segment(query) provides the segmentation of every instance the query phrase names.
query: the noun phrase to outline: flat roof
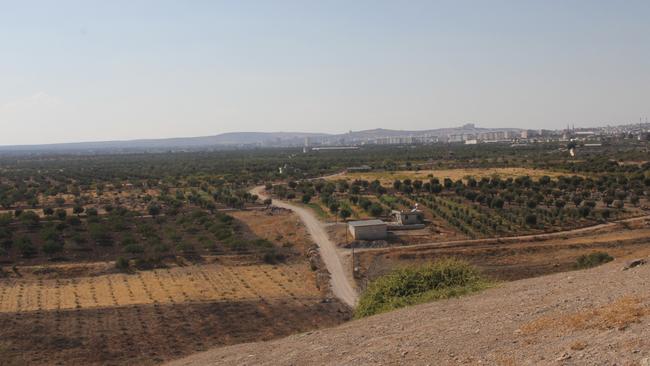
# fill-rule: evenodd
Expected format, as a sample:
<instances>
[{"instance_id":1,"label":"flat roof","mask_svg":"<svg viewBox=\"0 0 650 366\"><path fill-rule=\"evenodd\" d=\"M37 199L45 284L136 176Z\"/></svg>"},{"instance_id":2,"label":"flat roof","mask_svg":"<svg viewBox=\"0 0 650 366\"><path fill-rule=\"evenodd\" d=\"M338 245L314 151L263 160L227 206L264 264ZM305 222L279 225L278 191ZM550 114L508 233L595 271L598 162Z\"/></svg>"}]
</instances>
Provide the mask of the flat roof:
<instances>
[{"instance_id":1,"label":"flat roof","mask_svg":"<svg viewBox=\"0 0 650 366\"><path fill-rule=\"evenodd\" d=\"M348 222L348 225L354 227L371 226L386 225L386 223L381 220L375 219L373 220L366 220L354 221Z\"/></svg>"}]
</instances>

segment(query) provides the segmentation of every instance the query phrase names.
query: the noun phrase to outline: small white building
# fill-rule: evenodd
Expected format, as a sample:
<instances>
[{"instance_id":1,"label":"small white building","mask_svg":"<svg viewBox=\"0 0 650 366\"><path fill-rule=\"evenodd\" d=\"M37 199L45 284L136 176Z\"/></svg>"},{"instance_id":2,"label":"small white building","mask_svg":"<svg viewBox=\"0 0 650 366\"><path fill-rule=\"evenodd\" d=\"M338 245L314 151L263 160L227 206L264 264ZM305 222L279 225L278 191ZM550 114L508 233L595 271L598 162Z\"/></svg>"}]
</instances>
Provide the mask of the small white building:
<instances>
[{"instance_id":1,"label":"small white building","mask_svg":"<svg viewBox=\"0 0 650 366\"><path fill-rule=\"evenodd\" d=\"M400 225L414 225L423 223L423 215L421 211L417 210L407 211L403 211L393 210L391 214L395 219L396 222Z\"/></svg>"},{"instance_id":2,"label":"small white building","mask_svg":"<svg viewBox=\"0 0 650 366\"><path fill-rule=\"evenodd\" d=\"M358 240L375 240L386 239L387 235L387 224L381 220L376 219L372 220L352 221L348 223L348 229L353 239Z\"/></svg>"}]
</instances>

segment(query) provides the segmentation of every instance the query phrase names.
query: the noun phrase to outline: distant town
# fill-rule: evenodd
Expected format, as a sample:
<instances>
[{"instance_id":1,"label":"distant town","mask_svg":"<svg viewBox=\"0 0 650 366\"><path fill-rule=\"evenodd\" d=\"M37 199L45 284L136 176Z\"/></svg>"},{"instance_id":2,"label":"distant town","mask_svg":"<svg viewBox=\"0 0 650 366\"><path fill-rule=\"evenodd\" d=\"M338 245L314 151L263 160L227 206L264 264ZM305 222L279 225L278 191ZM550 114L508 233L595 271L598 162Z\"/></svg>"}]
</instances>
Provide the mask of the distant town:
<instances>
[{"instance_id":1,"label":"distant town","mask_svg":"<svg viewBox=\"0 0 650 366\"><path fill-rule=\"evenodd\" d=\"M377 145L450 143L472 144L489 143L501 143L524 144L554 142L567 142L574 141L589 144L597 144L614 139L618 140L625 139L647 141L650 137L650 123L645 123L589 128L577 128L569 126L563 130L503 128L496 129L480 128L471 122L458 128L416 132L410 131L403 134L396 134L397 131L385 130L373 130L377 136L368 136L367 131L331 136L304 137L304 148L310 148L314 150L325 150L338 147L344 148L350 146ZM382 136L382 132L390 133L390 136ZM280 139L276 143L283 144Z\"/></svg>"},{"instance_id":2,"label":"distant town","mask_svg":"<svg viewBox=\"0 0 650 366\"><path fill-rule=\"evenodd\" d=\"M597 146L608 142L625 140L648 141L650 137L650 123L646 122L613 126L585 128L576 128L572 124L561 130L508 128L482 128L473 123L467 123L459 127L414 131L378 129L355 131L339 134L332 134L301 132L233 132L210 136L179 138L92 142L84 142L36 145L0 146L0 154L41 153L53 152L83 154L108 153L209 151L214 150L248 149L263 148L302 148L304 152L349 149L357 149L363 146L380 145L406 145L443 143L456 144L468 144L508 143L514 146L553 142L574 142L583 146Z\"/></svg>"}]
</instances>

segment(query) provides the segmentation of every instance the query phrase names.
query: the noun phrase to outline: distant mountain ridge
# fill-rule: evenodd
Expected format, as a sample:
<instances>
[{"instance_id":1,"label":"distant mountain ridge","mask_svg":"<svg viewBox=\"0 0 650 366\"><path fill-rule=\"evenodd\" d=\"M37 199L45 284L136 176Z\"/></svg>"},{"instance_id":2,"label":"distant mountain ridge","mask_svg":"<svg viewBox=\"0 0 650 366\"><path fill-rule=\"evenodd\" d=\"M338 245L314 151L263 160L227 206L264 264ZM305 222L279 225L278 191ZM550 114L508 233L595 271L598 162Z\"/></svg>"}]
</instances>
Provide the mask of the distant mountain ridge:
<instances>
[{"instance_id":1,"label":"distant mountain ridge","mask_svg":"<svg viewBox=\"0 0 650 366\"><path fill-rule=\"evenodd\" d=\"M139 151L196 150L203 149L261 147L282 147L301 146L311 141L323 144L361 141L381 138L392 137L445 136L451 134L485 132L483 131L520 130L513 128L478 128L471 124L460 127L425 130L404 130L376 129L356 131L340 134L310 133L302 132L236 132L226 133L210 136L171 138L86 142L27 145L0 146L0 153L23 152L105 152L109 151L124 152Z\"/></svg>"},{"instance_id":2,"label":"distant mountain ridge","mask_svg":"<svg viewBox=\"0 0 650 366\"><path fill-rule=\"evenodd\" d=\"M317 133L271 132L233 132L210 136L151 139L120 140L110 141L86 142L61 143L32 145L16 145L0 146L0 152L23 151L66 151L97 150L143 150L152 149L156 150L163 149L191 149L224 146L251 145L282 142L302 142L307 137L322 137L330 135Z\"/></svg>"}]
</instances>

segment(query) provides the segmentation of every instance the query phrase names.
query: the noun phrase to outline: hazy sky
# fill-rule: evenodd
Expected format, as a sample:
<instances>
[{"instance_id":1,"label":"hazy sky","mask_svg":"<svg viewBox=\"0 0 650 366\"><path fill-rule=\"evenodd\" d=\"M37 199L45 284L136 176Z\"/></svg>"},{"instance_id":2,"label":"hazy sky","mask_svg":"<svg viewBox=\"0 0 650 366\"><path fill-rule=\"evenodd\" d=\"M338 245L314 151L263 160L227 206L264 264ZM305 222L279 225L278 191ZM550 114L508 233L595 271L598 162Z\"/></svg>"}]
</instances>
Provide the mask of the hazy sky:
<instances>
[{"instance_id":1,"label":"hazy sky","mask_svg":"<svg viewBox=\"0 0 650 366\"><path fill-rule=\"evenodd\" d=\"M454 126L471 121L486 127L560 128L574 122L576 126L634 122L650 114L650 1L495 0L475 1L331 1L241 1L89 1L32 1L0 0L0 144L16 144L208 135L233 131L302 131L335 132L373 128L420 129Z\"/></svg>"}]
</instances>

